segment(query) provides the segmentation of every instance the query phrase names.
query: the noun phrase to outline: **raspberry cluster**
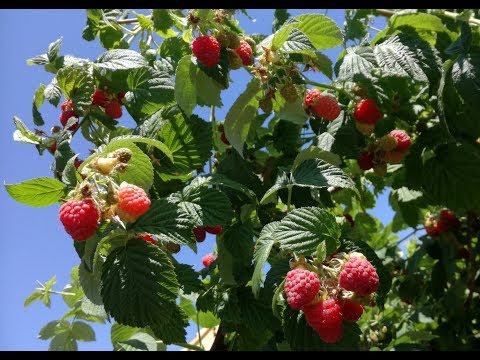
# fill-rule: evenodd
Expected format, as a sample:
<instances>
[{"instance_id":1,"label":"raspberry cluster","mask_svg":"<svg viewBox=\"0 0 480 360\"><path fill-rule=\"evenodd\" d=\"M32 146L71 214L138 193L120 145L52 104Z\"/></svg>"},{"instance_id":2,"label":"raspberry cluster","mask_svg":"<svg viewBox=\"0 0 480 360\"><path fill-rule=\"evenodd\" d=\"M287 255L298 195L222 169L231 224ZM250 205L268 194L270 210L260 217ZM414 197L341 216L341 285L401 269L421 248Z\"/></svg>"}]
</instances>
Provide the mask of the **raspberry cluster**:
<instances>
[{"instance_id":1,"label":"raspberry cluster","mask_svg":"<svg viewBox=\"0 0 480 360\"><path fill-rule=\"evenodd\" d=\"M352 253L337 253L331 256L330 260L326 261L318 268L303 261L294 263L294 268L287 273L285 280L284 289L288 305L295 310L303 310L307 324L315 330L323 342L330 343L338 342L343 334L343 320L354 322L360 318L363 312L363 304L371 304L372 295L379 287L379 278L373 265L359 252Z\"/></svg>"},{"instance_id":2,"label":"raspberry cluster","mask_svg":"<svg viewBox=\"0 0 480 360\"><path fill-rule=\"evenodd\" d=\"M425 220L424 224L427 234L433 237L438 237L439 235L461 227L461 222L451 211L447 209L443 209L439 214L438 218L433 215L428 215Z\"/></svg>"},{"instance_id":3,"label":"raspberry cluster","mask_svg":"<svg viewBox=\"0 0 480 360\"><path fill-rule=\"evenodd\" d=\"M193 228L193 233L195 237L197 242L202 242L204 241L206 237L206 233L209 233L214 235L218 235L222 230L222 225L217 225L219 226L198 226Z\"/></svg>"},{"instance_id":4,"label":"raspberry cluster","mask_svg":"<svg viewBox=\"0 0 480 360\"><path fill-rule=\"evenodd\" d=\"M114 119L119 119L122 115L122 101L125 95L126 94L122 92L114 93L110 90L105 88L104 90L97 88L92 96L92 104L97 106L102 107L107 115Z\"/></svg>"},{"instance_id":5,"label":"raspberry cluster","mask_svg":"<svg viewBox=\"0 0 480 360\"><path fill-rule=\"evenodd\" d=\"M78 128L78 120L79 116L73 109L74 106L72 100L66 100L61 104L61 108L62 112L60 115L59 120L64 128L67 124L69 119L73 117L76 118L77 122L69 126L67 130L74 131Z\"/></svg>"}]
</instances>

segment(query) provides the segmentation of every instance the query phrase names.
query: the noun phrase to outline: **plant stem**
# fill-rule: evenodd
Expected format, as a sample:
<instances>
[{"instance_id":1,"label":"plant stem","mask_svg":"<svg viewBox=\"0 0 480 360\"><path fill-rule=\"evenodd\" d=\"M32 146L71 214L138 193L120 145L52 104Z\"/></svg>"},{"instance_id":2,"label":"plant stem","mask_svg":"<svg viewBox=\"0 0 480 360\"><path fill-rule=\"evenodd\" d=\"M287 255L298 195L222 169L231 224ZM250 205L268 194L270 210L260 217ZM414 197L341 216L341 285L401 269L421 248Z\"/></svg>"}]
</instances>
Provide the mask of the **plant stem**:
<instances>
[{"instance_id":1,"label":"plant stem","mask_svg":"<svg viewBox=\"0 0 480 360\"><path fill-rule=\"evenodd\" d=\"M121 24L129 24L138 23L138 19L136 18L130 18L128 19L120 19L115 21L116 23ZM152 17L149 15L145 16L150 19Z\"/></svg>"},{"instance_id":2,"label":"plant stem","mask_svg":"<svg viewBox=\"0 0 480 360\"><path fill-rule=\"evenodd\" d=\"M414 228L414 231L410 233L401 239L399 240L394 243L396 247L398 245L409 238L413 235L420 230L421 230L420 228L416 228L415 230Z\"/></svg>"},{"instance_id":3,"label":"plant stem","mask_svg":"<svg viewBox=\"0 0 480 360\"><path fill-rule=\"evenodd\" d=\"M342 88L337 87L332 85L324 84L313 81L307 78L305 75L301 74L301 75L304 79L304 83L308 84L322 88L331 89L339 93L341 93L349 98L355 101L355 97L353 95Z\"/></svg>"},{"instance_id":4,"label":"plant stem","mask_svg":"<svg viewBox=\"0 0 480 360\"><path fill-rule=\"evenodd\" d=\"M216 129L215 110L215 106L213 105L211 105L210 110L210 114L209 121L211 122L212 130L212 134L216 135ZM211 157L213 156L210 156L208 162L209 160L209 170L212 175L214 173L214 169L212 165L212 161Z\"/></svg>"},{"instance_id":5,"label":"plant stem","mask_svg":"<svg viewBox=\"0 0 480 360\"><path fill-rule=\"evenodd\" d=\"M214 340L210 349L210 351L227 351L227 348L224 341L224 337L222 323L220 323L218 327L216 335Z\"/></svg>"},{"instance_id":6,"label":"plant stem","mask_svg":"<svg viewBox=\"0 0 480 360\"><path fill-rule=\"evenodd\" d=\"M48 293L53 294L69 296L74 296L77 294L73 293L65 292L60 291L48 290ZM45 289L43 288L36 288L36 290L45 291Z\"/></svg>"},{"instance_id":7,"label":"plant stem","mask_svg":"<svg viewBox=\"0 0 480 360\"><path fill-rule=\"evenodd\" d=\"M204 347L202 343L202 339L200 331L199 320L199 313L197 310L196 314L196 318L197 332L199 340L199 344L202 349L204 349Z\"/></svg>"},{"instance_id":8,"label":"plant stem","mask_svg":"<svg viewBox=\"0 0 480 360\"><path fill-rule=\"evenodd\" d=\"M173 343L173 345L175 345L186 348L193 350L200 351L206 351L202 348L194 345L192 345L188 343Z\"/></svg>"},{"instance_id":9,"label":"plant stem","mask_svg":"<svg viewBox=\"0 0 480 360\"><path fill-rule=\"evenodd\" d=\"M291 201L292 191L293 185L287 185L288 196L287 201L287 213L290 212L291 205Z\"/></svg>"}]
</instances>

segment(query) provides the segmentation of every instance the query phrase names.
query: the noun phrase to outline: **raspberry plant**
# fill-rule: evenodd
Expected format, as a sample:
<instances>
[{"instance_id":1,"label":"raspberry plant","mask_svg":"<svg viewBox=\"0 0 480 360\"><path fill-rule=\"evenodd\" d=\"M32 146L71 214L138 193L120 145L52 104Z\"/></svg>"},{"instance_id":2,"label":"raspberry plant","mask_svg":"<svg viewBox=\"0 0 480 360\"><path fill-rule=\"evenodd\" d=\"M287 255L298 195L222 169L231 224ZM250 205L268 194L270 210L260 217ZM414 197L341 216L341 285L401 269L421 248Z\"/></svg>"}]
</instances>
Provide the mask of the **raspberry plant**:
<instances>
[{"instance_id":1,"label":"raspberry plant","mask_svg":"<svg viewBox=\"0 0 480 360\"><path fill-rule=\"evenodd\" d=\"M51 321L40 332L40 339L51 339L51 350L77 350L77 341L90 341L96 337L87 322L110 322L114 350L163 350L168 343L196 349L187 343L185 328L190 318L200 327L219 326L211 350L408 350L479 349L479 328L480 138L480 39L478 10L346 10L343 30L325 15L306 13L292 18L287 10L277 9L271 34L244 34L234 9L153 10L147 15L128 10L90 9L82 37L89 42L98 38L106 51L95 60L60 54L61 38L49 45L47 52L28 60L53 74L51 83L35 91L33 114L34 131L16 116L14 140L36 146L40 155L53 156L52 177L33 179L5 186L11 197L29 206L60 206L59 218L80 260L63 292L53 291L55 277L43 284L24 303L42 299L49 306L51 293L61 294L70 309L62 319ZM208 232L216 236L215 254L205 255L201 272L175 258L183 246L195 251ZM396 215L387 226L368 213L382 191L390 191L389 201ZM58 120L49 133L38 109L46 99L54 107L61 103ZM216 118L215 109L223 107L221 95L238 86L245 88L221 120ZM91 145L91 154L81 161L71 141L80 137ZM386 28L371 37L367 30L374 16L388 17ZM229 73L243 67L252 79L246 84L231 83ZM343 45L339 59L329 59L321 51ZM332 81L325 84L311 80L312 71L319 71ZM199 106L210 108L209 120L196 115ZM128 112L136 126L124 127L122 119ZM401 239L394 233L412 227L411 236Z\"/></svg>"}]
</instances>

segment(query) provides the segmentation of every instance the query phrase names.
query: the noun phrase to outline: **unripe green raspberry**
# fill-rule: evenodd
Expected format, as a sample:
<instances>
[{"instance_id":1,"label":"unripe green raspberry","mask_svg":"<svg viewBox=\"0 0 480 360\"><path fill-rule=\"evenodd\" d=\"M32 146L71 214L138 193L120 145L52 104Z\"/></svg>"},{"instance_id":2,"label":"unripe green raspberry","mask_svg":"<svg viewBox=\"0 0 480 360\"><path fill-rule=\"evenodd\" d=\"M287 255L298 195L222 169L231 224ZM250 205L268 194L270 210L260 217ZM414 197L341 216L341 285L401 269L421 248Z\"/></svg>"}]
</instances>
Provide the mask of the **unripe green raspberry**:
<instances>
[{"instance_id":1,"label":"unripe green raspberry","mask_svg":"<svg viewBox=\"0 0 480 360\"><path fill-rule=\"evenodd\" d=\"M228 50L228 67L233 70L234 70L238 69L243 66L243 63L241 58L238 53L232 50Z\"/></svg>"}]
</instances>

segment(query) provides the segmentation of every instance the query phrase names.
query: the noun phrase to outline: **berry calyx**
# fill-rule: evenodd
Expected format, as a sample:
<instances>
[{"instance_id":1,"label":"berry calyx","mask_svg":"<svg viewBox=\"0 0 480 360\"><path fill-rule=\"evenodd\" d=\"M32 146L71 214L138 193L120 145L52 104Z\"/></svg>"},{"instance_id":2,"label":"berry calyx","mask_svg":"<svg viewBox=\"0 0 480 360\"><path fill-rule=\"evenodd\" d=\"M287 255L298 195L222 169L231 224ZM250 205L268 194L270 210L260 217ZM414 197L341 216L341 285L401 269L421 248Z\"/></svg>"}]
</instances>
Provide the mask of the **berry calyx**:
<instances>
[{"instance_id":1,"label":"berry calyx","mask_svg":"<svg viewBox=\"0 0 480 360\"><path fill-rule=\"evenodd\" d=\"M355 107L353 114L354 119L359 122L364 123L371 124L375 124L381 119L383 115L379 108L374 100L370 99L362 99Z\"/></svg>"},{"instance_id":2,"label":"berry calyx","mask_svg":"<svg viewBox=\"0 0 480 360\"><path fill-rule=\"evenodd\" d=\"M248 66L252 64L253 62L253 58L252 49L248 42L242 40L240 43L239 47L234 50L240 57L244 66Z\"/></svg>"},{"instance_id":3,"label":"berry calyx","mask_svg":"<svg viewBox=\"0 0 480 360\"><path fill-rule=\"evenodd\" d=\"M375 269L369 261L363 258L352 256L344 265L339 277L339 285L346 290L352 291L361 296L367 296L373 293L378 289L379 283L379 278Z\"/></svg>"},{"instance_id":4,"label":"berry calyx","mask_svg":"<svg viewBox=\"0 0 480 360\"><path fill-rule=\"evenodd\" d=\"M272 112L273 108L273 103L271 98L269 97L267 97L260 100L259 101L259 107L265 114Z\"/></svg>"},{"instance_id":5,"label":"berry calyx","mask_svg":"<svg viewBox=\"0 0 480 360\"><path fill-rule=\"evenodd\" d=\"M357 304L353 302L348 299L345 299L341 305L342 311L343 316L344 320L348 321L355 322L360 318L363 313L363 306L359 304Z\"/></svg>"},{"instance_id":6,"label":"berry calyx","mask_svg":"<svg viewBox=\"0 0 480 360\"><path fill-rule=\"evenodd\" d=\"M99 225L98 221L100 213L94 202L90 199L87 199L78 201L70 200L61 206L59 213L59 218L68 234L76 241L85 241L95 233Z\"/></svg>"},{"instance_id":7,"label":"berry calyx","mask_svg":"<svg viewBox=\"0 0 480 360\"><path fill-rule=\"evenodd\" d=\"M202 264L206 267L208 268L216 259L216 257L212 254L206 254L202 259Z\"/></svg>"},{"instance_id":8,"label":"berry calyx","mask_svg":"<svg viewBox=\"0 0 480 360\"><path fill-rule=\"evenodd\" d=\"M103 107L104 107L108 99L106 93L102 90L98 88L96 88L93 95L92 96L92 105L97 105Z\"/></svg>"},{"instance_id":9,"label":"berry calyx","mask_svg":"<svg viewBox=\"0 0 480 360\"><path fill-rule=\"evenodd\" d=\"M206 226L204 227L205 231L211 234L218 235L222 230L222 226L220 225L216 226Z\"/></svg>"},{"instance_id":10,"label":"berry calyx","mask_svg":"<svg viewBox=\"0 0 480 360\"><path fill-rule=\"evenodd\" d=\"M286 277L284 289L287 296L287 302L291 308L298 310L307 305L314 300L320 288L320 281L316 273L301 268L297 268L288 272Z\"/></svg>"},{"instance_id":11,"label":"berry calyx","mask_svg":"<svg viewBox=\"0 0 480 360\"><path fill-rule=\"evenodd\" d=\"M204 35L194 39L191 46L193 54L197 57L198 61L203 65L208 68L216 66L218 64L220 55L220 44L213 36L209 35Z\"/></svg>"},{"instance_id":12,"label":"berry calyx","mask_svg":"<svg viewBox=\"0 0 480 360\"><path fill-rule=\"evenodd\" d=\"M116 100L111 100L113 101L107 102L105 104L105 113L109 116L114 119L120 118L122 115L122 103Z\"/></svg>"},{"instance_id":13,"label":"berry calyx","mask_svg":"<svg viewBox=\"0 0 480 360\"><path fill-rule=\"evenodd\" d=\"M141 188L135 185L124 182L120 185L118 192L118 202L116 206L117 213L123 221L128 222L135 222L139 216L143 215L149 210L151 202L148 196L145 191Z\"/></svg>"},{"instance_id":14,"label":"berry calyx","mask_svg":"<svg viewBox=\"0 0 480 360\"><path fill-rule=\"evenodd\" d=\"M140 234L142 235L138 235L137 238L141 238L142 239L146 242L148 242L155 245L156 244L156 240L155 239L152 235L148 234Z\"/></svg>"},{"instance_id":15,"label":"berry calyx","mask_svg":"<svg viewBox=\"0 0 480 360\"><path fill-rule=\"evenodd\" d=\"M397 145L397 141L395 138L388 135L385 135L378 139L375 145L378 150L384 151L386 152L391 151L396 149Z\"/></svg>"},{"instance_id":16,"label":"berry calyx","mask_svg":"<svg viewBox=\"0 0 480 360\"><path fill-rule=\"evenodd\" d=\"M395 150L399 151L404 152L408 150L411 144L411 140L410 137L405 131L401 130L392 130L389 134L389 136L395 139L397 144L395 148Z\"/></svg>"},{"instance_id":17,"label":"berry calyx","mask_svg":"<svg viewBox=\"0 0 480 360\"><path fill-rule=\"evenodd\" d=\"M204 227L199 227L201 226L193 228L193 233L197 242L202 242L205 240L206 236L206 232Z\"/></svg>"},{"instance_id":18,"label":"berry calyx","mask_svg":"<svg viewBox=\"0 0 480 360\"><path fill-rule=\"evenodd\" d=\"M361 170L368 170L373 168L374 164L373 162L374 158L374 153L370 152L361 152L359 158L358 156L357 162Z\"/></svg>"}]
</instances>

